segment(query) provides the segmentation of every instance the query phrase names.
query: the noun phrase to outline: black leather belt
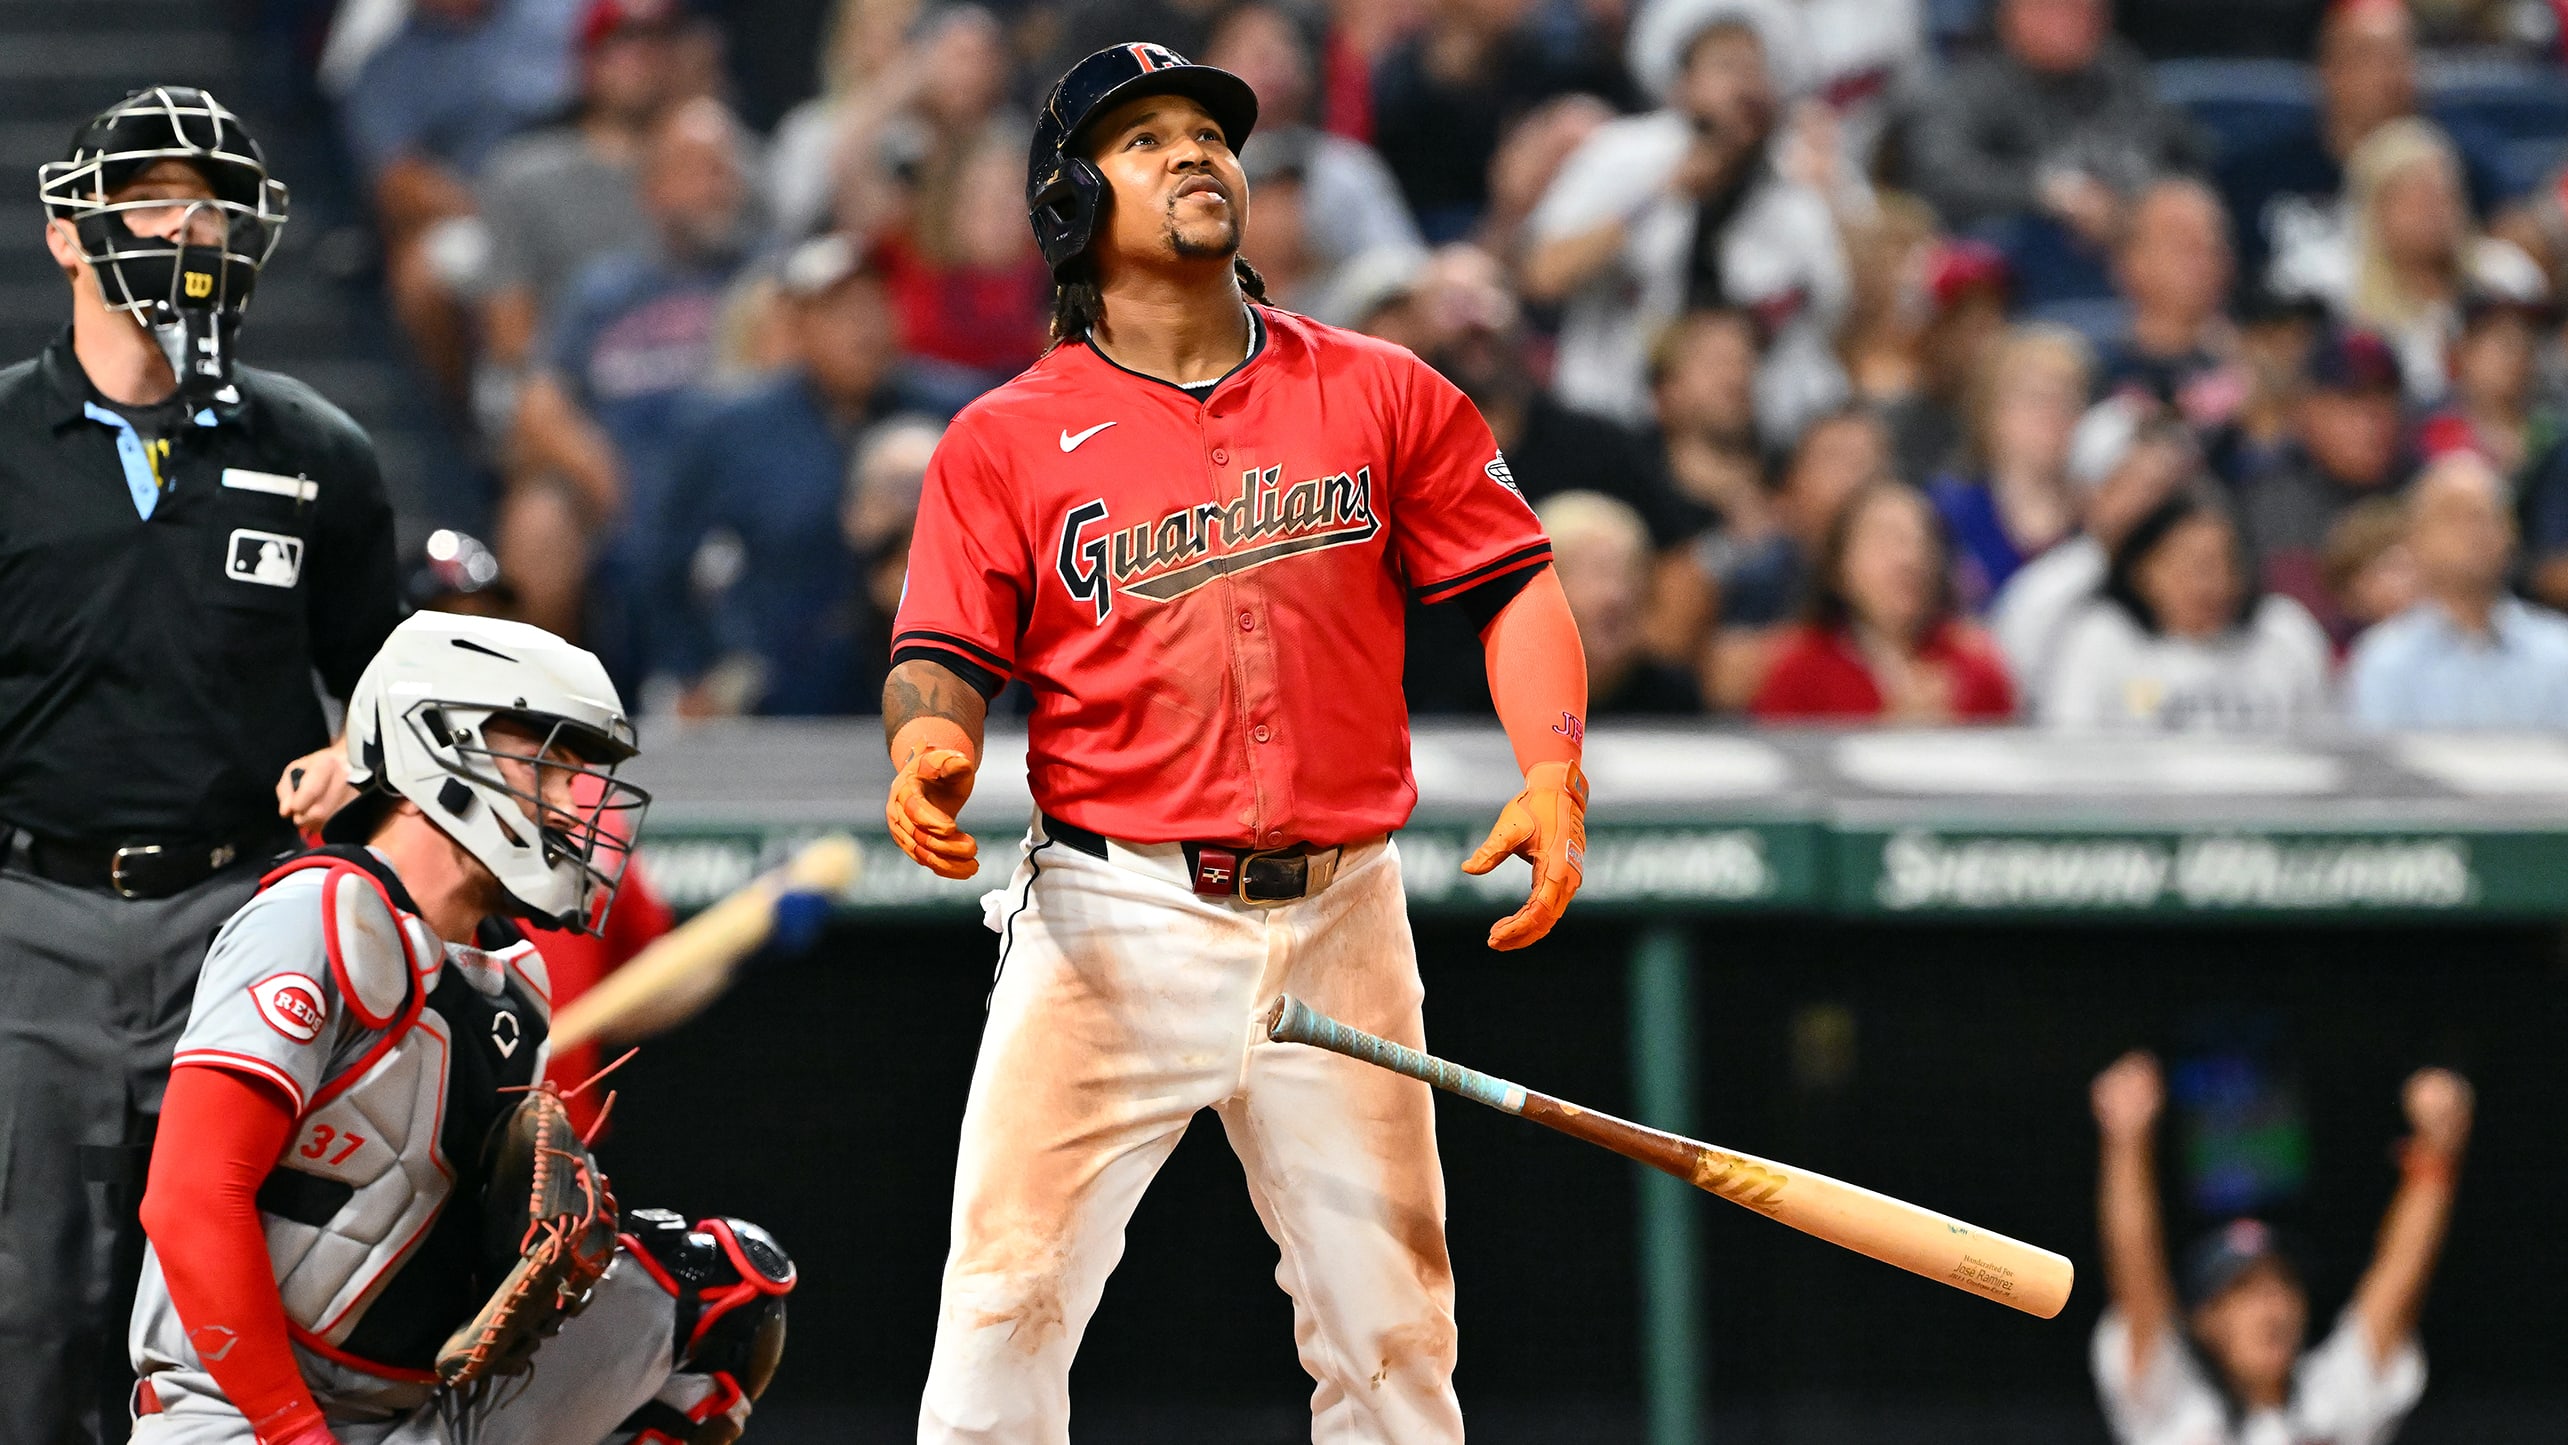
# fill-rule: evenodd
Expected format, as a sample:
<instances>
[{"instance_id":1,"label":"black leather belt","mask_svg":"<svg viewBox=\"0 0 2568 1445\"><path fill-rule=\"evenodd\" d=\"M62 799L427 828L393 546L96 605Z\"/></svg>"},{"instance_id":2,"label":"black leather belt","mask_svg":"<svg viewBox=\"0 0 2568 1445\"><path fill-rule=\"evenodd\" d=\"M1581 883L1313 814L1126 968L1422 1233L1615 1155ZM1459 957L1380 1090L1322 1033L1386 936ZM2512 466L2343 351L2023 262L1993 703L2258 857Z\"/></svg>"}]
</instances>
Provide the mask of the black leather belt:
<instances>
[{"instance_id":1,"label":"black leather belt","mask_svg":"<svg viewBox=\"0 0 2568 1445\"><path fill-rule=\"evenodd\" d=\"M1256 905L1272 905L1299 901L1323 890L1333 881L1342 848L1295 844L1271 850L1250 850L1227 844L1189 842L1181 844L1193 890L1200 896L1234 899ZM1043 813L1041 817L1045 834L1061 844L1100 860L1110 858L1105 837Z\"/></svg>"},{"instance_id":2,"label":"black leather belt","mask_svg":"<svg viewBox=\"0 0 2568 1445\"><path fill-rule=\"evenodd\" d=\"M289 841L281 834L263 835L255 839L188 843L115 845L57 839L21 832L26 870L45 879L70 886L104 890L130 900L160 899L184 892L244 858L256 858L284 850ZM8 834L0 827L0 840Z\"/></svg>"}]
</instances>

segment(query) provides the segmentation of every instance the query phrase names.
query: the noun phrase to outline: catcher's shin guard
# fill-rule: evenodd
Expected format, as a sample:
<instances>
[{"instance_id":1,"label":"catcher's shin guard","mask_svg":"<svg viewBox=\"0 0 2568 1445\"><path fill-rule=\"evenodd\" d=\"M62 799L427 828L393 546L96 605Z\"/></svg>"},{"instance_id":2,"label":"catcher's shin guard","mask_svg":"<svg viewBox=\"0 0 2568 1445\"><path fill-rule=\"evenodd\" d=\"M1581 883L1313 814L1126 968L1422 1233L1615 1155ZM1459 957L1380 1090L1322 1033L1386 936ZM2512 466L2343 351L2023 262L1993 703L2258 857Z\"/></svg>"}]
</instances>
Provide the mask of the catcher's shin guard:
<instances>
[{"instance_id":1,"label":"catcher's shin guard","mask_svg":"<svg viewBox=\"0 0 2568 1445\"><path fill-rule=\"evenodd\" d=\"M796 1283L796 1270L787 1254L765 1230L747 1221L716 1216L688 1226L681 1215L663 1209L636 1209L624 1215L626 1237L675 1297L674 1356L680 1374L708 1381L712 1390L685 1408L657 1401L626 1423L637 1428L636 1443L665 1439L683 1445L729 1445L741 1435L750 1403L764 1393L778 1366L786 1334L786 1298Z\"/></svg>"}]
</instances>

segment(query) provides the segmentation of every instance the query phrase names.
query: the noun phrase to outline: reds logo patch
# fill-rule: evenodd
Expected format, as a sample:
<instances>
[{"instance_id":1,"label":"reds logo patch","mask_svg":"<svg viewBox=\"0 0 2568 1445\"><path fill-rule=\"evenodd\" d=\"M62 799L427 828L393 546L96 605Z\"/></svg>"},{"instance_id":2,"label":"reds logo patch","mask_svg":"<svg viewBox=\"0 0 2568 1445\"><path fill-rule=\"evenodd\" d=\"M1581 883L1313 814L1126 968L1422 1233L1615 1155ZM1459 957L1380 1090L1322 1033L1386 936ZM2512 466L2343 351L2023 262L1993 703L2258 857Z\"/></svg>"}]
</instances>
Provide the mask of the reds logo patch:
<instances>
[{"instance_id":1,"label":"reds logo patch","mask_svg":"<svg viewBox=\"0 0 2568 1445\"><path fill-rule=\"evenodd\" d=\"M1208 502L1173 511L1153 521L1111 529L1109 505L1100 498L1075 507L1063 517L1055 568L1073 600L1090 603L1100 624L1110 615L1116 593L1163 602L1186 595L1219 577L1256 568L1292 555L1368 541L1381 527L1371 508L1370 467L1285 485L1278 467L1242 471L1239 495L1227 502Z\"/></svg>"},{"instance_id":2,"label":"reds logo patch","mask_svg":"<svg viewBox=\"0 0 2568 1445\"><path fill-rule=\"evenodd\" d=\"M280 973L254 983L249 989L260 1017L278 1033L295 1042L306 1043L316 1040L327 1021L327 1002L319 984L306 976Z\"/></svg>"}]
</instances>

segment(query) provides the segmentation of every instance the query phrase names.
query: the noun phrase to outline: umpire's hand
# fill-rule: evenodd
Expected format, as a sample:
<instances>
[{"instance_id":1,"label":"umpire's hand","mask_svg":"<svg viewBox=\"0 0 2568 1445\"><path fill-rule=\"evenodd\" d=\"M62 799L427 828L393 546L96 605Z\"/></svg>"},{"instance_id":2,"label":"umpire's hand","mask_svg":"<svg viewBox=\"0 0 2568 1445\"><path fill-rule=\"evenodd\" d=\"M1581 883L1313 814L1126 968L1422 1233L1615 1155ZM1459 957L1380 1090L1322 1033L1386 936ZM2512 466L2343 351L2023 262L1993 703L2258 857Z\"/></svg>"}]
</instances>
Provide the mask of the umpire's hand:
<instances>
[{"instance_id":1,"label":"umpire's hand","mask_svg":"<svg viewBox=\"0 0 2568 1445\"><path fill-rule=\"evenodd\" d=\"M303 834L317 834L325 821L356 796L356 790L347 783L345 754L340 744L334 744L299 758L286 769L275 786L279 814Z\"/></svg>"}]
</instances>

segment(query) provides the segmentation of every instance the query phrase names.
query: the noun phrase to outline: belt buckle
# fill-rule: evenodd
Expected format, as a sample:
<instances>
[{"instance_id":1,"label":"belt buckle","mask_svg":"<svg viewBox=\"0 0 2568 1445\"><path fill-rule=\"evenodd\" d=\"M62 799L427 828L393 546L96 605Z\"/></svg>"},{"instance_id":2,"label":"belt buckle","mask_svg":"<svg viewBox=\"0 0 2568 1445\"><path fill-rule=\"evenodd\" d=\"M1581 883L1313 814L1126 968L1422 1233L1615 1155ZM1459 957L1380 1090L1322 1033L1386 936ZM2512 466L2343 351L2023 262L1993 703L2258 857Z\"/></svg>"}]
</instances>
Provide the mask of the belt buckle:
<instances>
[{"instance_id":1,"label":"belt buckle","mask_svg":"<svg viewBox=\"0 0 2568 1445\"><path fill-rule=\"evenodd\" d=\"M110 883L112 891L128 900L141 900L144 895L128 886L125 880L125 869L130 858L155 857L165 852L162 845L140 845L118 847L111 856Z\"/></svg>"},{"instance_id":2,"label":"belt buckle","mask_svg":"<svg viewBox=\"0 0 2568 1445\"><path fill-rule=\"evenodd\" d=\"M1274 908L1301 901L1310 896L1308 864L1305 863L1302 891L1287 896L1262 898L1252 897L1247 893L1250 865L1261 859L1272 858L1290 851L1290 848L1258 851L1238 855L1236 894L1239 900L1251 907Z\"/></svg>"}]
</instances>

